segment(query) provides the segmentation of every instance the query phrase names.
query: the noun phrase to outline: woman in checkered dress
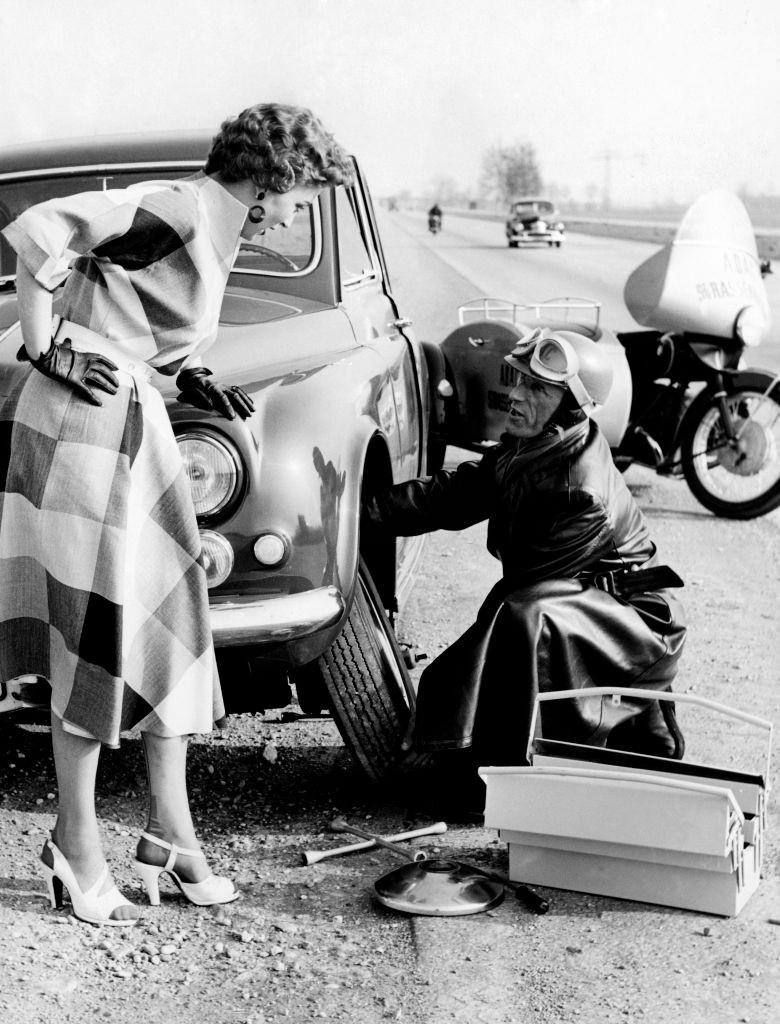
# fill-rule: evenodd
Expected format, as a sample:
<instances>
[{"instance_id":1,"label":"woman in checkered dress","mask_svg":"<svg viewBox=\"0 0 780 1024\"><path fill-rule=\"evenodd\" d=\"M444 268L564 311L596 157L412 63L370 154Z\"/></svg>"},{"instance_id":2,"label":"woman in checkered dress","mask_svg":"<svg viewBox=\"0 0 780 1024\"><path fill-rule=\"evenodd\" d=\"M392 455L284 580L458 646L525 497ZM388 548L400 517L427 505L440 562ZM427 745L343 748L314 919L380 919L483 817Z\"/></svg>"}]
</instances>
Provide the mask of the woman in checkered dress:
<instances>
[{"instance_id":1,"label":"woman in checkered dress","mask_svg":"<svg viewBox=\"0 0 780 1024\"><path fill-rule=\"evenodd\" d=\"M239 895L229 880L210 874L196 838L185 788L187 736L209 730L224 714L209 625L207 590L191 493L161 396L149 381L153 370L176 377L182 398L231 418L251 416L254 406L241 387L222 387L202 364L202 354L215 340L224 287L241 240L290 223L297 211L311 203L322 188L346 181L351 171L346 155L307 109L260 104L225 122L215 138L204 171L186 179L56 199L28 209L3 232L16 251L19 314L29 372L0 411L0 680L33 673L50 680L53 748L59 788L58 818L40 858L55 906L66 886L75 914L93 923L134 924L139 913L114 887L102 854L94 801L95 780L101 743L116 747L124 730L140 730L147 759L150 797L147 825L136 850L136 865L153 903L158 900L158 875L166 870L189 900L200 905L228 902ZM64 282L62 323L52 319L52 292Z\"/></svg>"}]
</instances>

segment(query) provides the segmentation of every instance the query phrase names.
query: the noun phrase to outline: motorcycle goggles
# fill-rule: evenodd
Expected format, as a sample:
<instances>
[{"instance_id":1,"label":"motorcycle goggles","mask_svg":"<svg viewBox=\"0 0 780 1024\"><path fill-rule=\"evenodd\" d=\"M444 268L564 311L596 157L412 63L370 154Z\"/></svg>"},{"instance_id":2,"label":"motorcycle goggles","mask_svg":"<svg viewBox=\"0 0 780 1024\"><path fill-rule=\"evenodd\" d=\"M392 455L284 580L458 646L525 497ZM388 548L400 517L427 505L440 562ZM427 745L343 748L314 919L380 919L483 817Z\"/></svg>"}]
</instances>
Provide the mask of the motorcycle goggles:
<instances>
[{"instance_id":1,"label":"motorcycle goggles","mask_svg":"<svg viewBox=\"0 0 780 1024\"><path fill-rule=\"evenodd\" d=\"M505 357L506 362L523 373L529 373L545 383L569 389L578 405L585 412L591 411L597 406L579 376L580 363L579 358L573 347L565 339L557 337L545 328L536 328Z\"/></svg>"}]
</instances>

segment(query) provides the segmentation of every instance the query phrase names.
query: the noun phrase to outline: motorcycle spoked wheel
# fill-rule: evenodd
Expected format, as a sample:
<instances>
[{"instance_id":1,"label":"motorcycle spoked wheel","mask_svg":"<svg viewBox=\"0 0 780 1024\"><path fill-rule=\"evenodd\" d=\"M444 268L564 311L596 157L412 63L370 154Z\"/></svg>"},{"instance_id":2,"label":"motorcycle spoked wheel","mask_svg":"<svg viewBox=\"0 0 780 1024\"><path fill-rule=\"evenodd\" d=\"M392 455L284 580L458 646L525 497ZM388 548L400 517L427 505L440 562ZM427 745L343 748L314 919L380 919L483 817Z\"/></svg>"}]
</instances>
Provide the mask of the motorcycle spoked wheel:
<instances>
[{"instance_id":1,"label":"motorcycle spoked wheel","mask_svg":"<svg viewBox=\"0 0 780 1024\"><path fill-rule=\"evenodd\" d=\"M702 392L690 405L680 443L682 469L690 490L702 505L720 517L743 519L759 517L780 506L780 386L775 386L771 393L764 396L772 378L767 375L764 382L737 384L726 400L739 435L740 450L728 445L719 408L711 391Z\"/></svg>"}]
</instances>

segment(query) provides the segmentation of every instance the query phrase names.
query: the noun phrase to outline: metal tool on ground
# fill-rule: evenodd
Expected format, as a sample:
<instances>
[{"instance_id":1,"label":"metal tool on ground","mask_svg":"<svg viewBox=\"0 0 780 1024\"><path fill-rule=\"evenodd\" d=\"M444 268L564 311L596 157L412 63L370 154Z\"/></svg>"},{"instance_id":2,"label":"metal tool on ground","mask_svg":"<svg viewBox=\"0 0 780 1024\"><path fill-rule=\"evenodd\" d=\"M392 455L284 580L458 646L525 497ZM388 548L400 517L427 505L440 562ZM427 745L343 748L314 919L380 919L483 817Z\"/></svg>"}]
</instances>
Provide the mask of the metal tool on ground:
<instances>
[{"instance_id":1,"label":"metal tool on ground","mask_svg":"<svg viewBox=\"0 0 780 1024\"><path fill-rule=\"evenodd\" d=\"M325 859L376 848L378 844L372 839L349 845L326 850L309 850L303 852L304 864L310 866ZM430 835L442 834L448 830L446 822L441 821L425 827L385 837L388 842L397 842Z\"/></svg>"},{"instance_id":2,"label":"metal tool on ground","mask_svg":"<svg viewBox=\"0 0 780 1024\"><path fill-rule=\"evenodd\" d=\"M378 846L388 849L413 862L419 862L427 859L427 855L423 850L412 851L394 842L355 826L350 825L342 819L334 819L330 824L330 828L335 831L351 833L365 840L370 840Z\"/></svg>"},{"instance_id":3,"label":"metal tool on ground","mask_svg":"<svg viewBox=\"0 0 780 1024\"><path fill-rule=\"evenodd\" d=\"M543 915L547 913L550 907L549 901L532 888L523 883L514 881L501 873L488 868L475 867L475 870L500 883L514 892L516 896L529 910L538 915Z\"/></svg>"}]
</instances>

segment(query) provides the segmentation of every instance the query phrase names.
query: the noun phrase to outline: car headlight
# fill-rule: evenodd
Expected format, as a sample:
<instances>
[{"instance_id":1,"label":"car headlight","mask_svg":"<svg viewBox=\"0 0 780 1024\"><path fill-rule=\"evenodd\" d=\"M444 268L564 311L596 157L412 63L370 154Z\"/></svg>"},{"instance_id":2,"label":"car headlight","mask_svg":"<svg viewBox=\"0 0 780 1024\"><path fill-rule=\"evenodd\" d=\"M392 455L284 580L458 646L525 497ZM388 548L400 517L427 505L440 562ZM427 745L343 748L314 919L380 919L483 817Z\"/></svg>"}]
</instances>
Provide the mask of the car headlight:
<instances>
[{"instance_id":1,"label":"car headlight","mask_svg":"<svg viewBox=\"0 0 780 1024\"><path fill-rule=\"evenodd\" d=\"M232 444L225 439L204 431L192 431L178 435L177 442L189 483L196 515L200 517L212 517L227 510L239 494L243 485L243 469L240 457Z\"/></svg>"},{"instance_id":2,"label":"car headlight","mask_svg":"<svg viewBox=\"0 0 780 1024\"><path fill-rule=\"evenodd\" d=\"M753 305L749 305L742 308L736 318L734 326L734 335L746 346L756 346L762 341L767 331L767 324L761 309Z\"/></svg>"}]
</instances>

